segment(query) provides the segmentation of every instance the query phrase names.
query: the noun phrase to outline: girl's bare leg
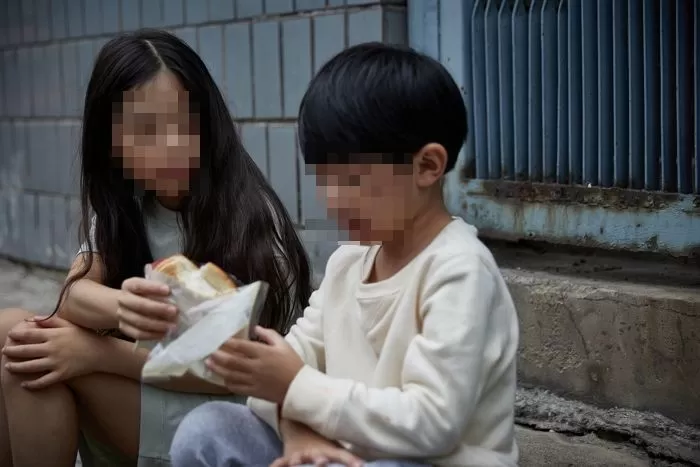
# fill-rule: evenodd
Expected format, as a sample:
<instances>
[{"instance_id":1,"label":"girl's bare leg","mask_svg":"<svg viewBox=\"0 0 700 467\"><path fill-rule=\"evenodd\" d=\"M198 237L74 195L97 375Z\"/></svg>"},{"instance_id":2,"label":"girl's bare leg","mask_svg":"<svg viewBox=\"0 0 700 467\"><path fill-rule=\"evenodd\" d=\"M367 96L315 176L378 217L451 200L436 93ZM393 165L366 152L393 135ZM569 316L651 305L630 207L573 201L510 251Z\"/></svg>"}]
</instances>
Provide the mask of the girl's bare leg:
<instances>
[{"instance_id":1,"label":"girl's bare leg","mask_svg":"<svg viewBox=\"0 0 700 467\"><path fill-rule=\"evenodd\" d=\"M7 373L3 366L0 370L6 406L9 435L14 467L33 467L39 465L74 466L77 450L79 427L86 429L95 438L116 448L127 456L136 460L138 454L140 425L140 382L121 377L102 373L87 375L37 391L30 391L19 386L25 377ZM41 441L39 450L37 440Z\"/></svg>"},{"instance_id":2,"label":"girl's bare leg","mask_svg":"<svg viewBox=\"0 0 700 467\"><path fill-rule=\"evenodd\" d=\"M7 419L3 394L0 385L0 466L12 466L12 461ZM23 320L32 316L30 312L19 309L9 309L5 310L0 310L0 344L4 344L10 329ZM3 376L0 373L0 378Z\"/></svg>"}]
</instances>

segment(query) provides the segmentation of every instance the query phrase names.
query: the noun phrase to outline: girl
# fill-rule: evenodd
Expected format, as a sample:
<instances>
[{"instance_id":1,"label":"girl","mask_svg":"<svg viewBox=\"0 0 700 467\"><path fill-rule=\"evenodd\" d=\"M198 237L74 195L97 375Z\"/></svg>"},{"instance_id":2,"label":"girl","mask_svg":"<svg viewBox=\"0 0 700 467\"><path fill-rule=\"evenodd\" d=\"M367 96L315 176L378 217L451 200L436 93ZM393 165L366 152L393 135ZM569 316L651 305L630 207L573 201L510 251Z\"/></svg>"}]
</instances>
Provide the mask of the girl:
<instances>
[{"instance_id":1,"label":"girl","mask_svg":"<svg viewBox=\"0 0 700 467\"><path fill-rule=\"evenodd\" d=\"M175 315L159 298L169 291L141 278L145 263L180 252L196 262L214 262L244 282L264 280L271 286L260 324L285 333L307 303L310 292L310 272L306 254L283 205L243 147L220 92L199 56L182 41L167 32L143 31L113 39L99 52L88 86L84 109L81 155L82 247L70 271L53 317L47 320L32 319L12 327L4 346L1 372L4 406L0 405L0 465L29 466L44 465L73 466L80 435L95 454L107 458L109 464L168 465L167 454L176 425L191 408L211 399L243 400L225 390L187 375L157 387L141 384L138 378L148 350L134 348L115 327L136 338L160 338L165 330L153 325L144 335L134 329L149 329L148 314ZM0 313L0 334L29 313L14 309ZM41 450L32 440L41 439Z\"/></svg>"}]
</instances>

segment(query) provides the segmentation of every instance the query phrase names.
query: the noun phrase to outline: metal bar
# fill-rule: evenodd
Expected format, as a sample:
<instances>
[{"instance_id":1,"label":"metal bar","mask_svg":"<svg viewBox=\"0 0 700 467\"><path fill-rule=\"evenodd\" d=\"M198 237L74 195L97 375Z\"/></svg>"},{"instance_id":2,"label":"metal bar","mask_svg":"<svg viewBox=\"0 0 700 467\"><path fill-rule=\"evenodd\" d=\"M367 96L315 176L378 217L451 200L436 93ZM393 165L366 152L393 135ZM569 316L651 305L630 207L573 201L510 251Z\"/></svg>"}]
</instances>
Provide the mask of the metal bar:
<instances>
[{"instance_id":1,"label":"metal bar","mask_svg":"<svg viewBox=\"0 0 700 467\"><path fill-rule=\"evenodd\" d=\"M659 28L657 20L659 16L658 0L644 0L643 9L644 64L644 140L645 162L645 181L644 188L648 190L658 190L660 185L658 177L659 169L660 140L659 135L660 120L659 69Z\"/></svg>"},{"instance_id":2,"label":"metal bar","mask_svg":"<svg viewBox=\"0 0 700 467\"><path fill-rule=\"evenodd\" d=\"M624 85L629 85L629 101L628 105L629 115L629 147L630 169L630 188L637 189L642 189L644 185L645 163L644 159L645 109L644 101L645 93L644 67L643 16L642 5L639 1L631 2L624 0L618 2L628 6L628 26L626 55L629 61L629 68ZM625 51L621 51L621 55L625 55Z\"/></svg>"},{"instance_id":3,"label":"metal bar","mask_svg":"<svg viewBox=\"0 0 700 467\"><path fill-rule=\"evenodd\" d=\"M598 84L597 88L598 124L598 144L599 184L605 187L609 187L613 185L615 158L613 135L614 125L613 74L614 70L613 53L613 3L609 0L598 0L597 18L598 22L597 26L598 38L597 44L598 52Z\"/></svg>"},{"instance_id":4,"label":"metal bar","mask_svg":"<svg viewBox=\"0 0 700 467\"><path fill-rule=\"evenodd\" d=\"M693 2L694 48L694 57L693 61L694 67L694 95L695 103L694 107L695 111L694 120L695 125L694 132L694 162L695 166L694 185L694 192L700 195L700 58L700 2Z\"/></svg>"},{"instance_id":5,"label":"metal bar","mask_svg":"<svg viewBox=\"0 0 700 467\"><path fill-rule=\"evenodd\" d=\"M464 165L463 174L468 177L472 178L476 176L476 158L474 134L474 107L475 97L473 85L473 74L472 63L467 54L462 61L464 69L464 87L465 101L467 105L467 112L468 134L464 150ZM470 19L475 0L454 0L461 4L462 12L458 17L463 24L463 38L464 50L469 53L473 50L472 41L471 28L472 24Z\"/></svg>"},{"instance_id":6,"label":"metal bar","mask_svg":"<svg viewBox=\"0 0 700 467\"><path fill-rule=\"evenodd\" d=\"M583 184L583 135L581 130L583 125L583 97L581 92L582 86L582 43L581 20L582 0L571 0L569 6L568 39L568 61L569 81L568 85L569 97L569 125L570 183L577 184Z\"/></svg>"},{"instance_id":7,"label":"metal bar","mask_svg":"<svg viewBox=\"0 0 700 467\"><path fill-rule=\"evenodd\" d=\"M569 115L568 84L569 84L568 69L568 13L567 2L561 1L558 8L557 15L557 29L558 57L557 68L558 80L557 105L557 182L561 184L566 184L570 183L569 150L569 126L568 128Z\"/></svg>"},{"instance_id":8,"label":"metal bar","mask_svg":"<svg viewBox=\"0 0 700 467\"><path fill-rule=\"evenodd\" d=\"M529 115L528 122L529 144L529 181L542 181L542 79L541 56L541 20L540 15L531 13L539 10L543 0L531 0L528 26L529 46L528 53Z\"/></svg>"},{"instance_id":9,"label":"metal bar","mask_svg":"<svg viewBox=\"0 0 700 467\"><path fill-rule=\"evenodd\" d=\"M513 112L514 132L515 180L528 180L529 155L528 110L528 21L525 0L516 0L513 8L512 19L512 36L513 89L514 107Z\"/></svg>"},{"instance_id":10,"label":"metal bar","mask_svg":"<svg viewBox=\"0 0 700 467\"><path fill-rule=\"evenodd\" d=\"M630 104L629 61L629 50L627 45L628 31L628 2L624 0L612 0L612 24L613 32L612 43L614 96L613 101L614 154L614 185L626 189L629 185L629 162L630 158L629 149L629 137L630 117L628 113Z\"/></svg>"},{"instance_id":11,"label":"metal bar","mask_svg":"<svg viewBox=\"0 0 700 467\"><path fill-rule=\"evenodd\" d=\"M474 136L475 152L477 160L476 165L476 178L488 178L487 128L486 103L483 96L487 95L484 70L485 62L484 12L486 0L476 0L471 14L472 48L471 54L473 75L474 97Z\"/></svg>"},{"instance_id":12,"label":"metal bar","mask_svg":"<svg viewBox=\"0 0 700 467\"><path fill-rule=\"evenodd\" d=\"M542 123L544 168L543 177L544 182L552 183L556 181L557 147L557 90L558 86L557 63L557 6L558 0L544 0L540 13L542 32L541 54L542 58L542 94L543 102Z\"/></svg>"},{"instance_id":13,"label":"metal bar","mask_svg":"<svg viewBox=\"0 0 700 467\"><path fill-rule=\"evenodd\" d=\"M692 4L685 0L680 0L676 3L675 26L676 33L675 42L675 60L676 71L675 94L674 99L677 105L676 110L676 142L678 193L692 193L693 189L692 172L693 155L692 138L693 104L688 96L693 95L692 78L693 46L692 39Z\"/></svg>"},{"instance_id":14,"label":"metal bar","mask_svg":"<svg viewBox=\"0 0 700 467\"><path fill-rule=\"evenodd\" d=\"M597 35L596 31L597 13L597 5L595 1L585 0L582 4L582 17L581 21L582 35L582 57L583 63L582 67L583 85L582 91L583 97L583 142L584 184L597 185L599 181L598 172L598 102L597 96L598 90L597 72L598 68L597 55Z\"/></svg>"},{"instance_id":15,"label":"metal bar","mask_svg":"<svg viewBox=\"0 0 700 467\"><path fill-rule=\"evenodd\" d=\"M503 1L498 12L498 28L499 36L498 40L499 52L499 107L501 144L502 179L514 180L515 169L513 103L513 90L512 33L512 7L510 2Z\"/></svg>"},{"instance_id":16,"label":"metal bar","mask_svg":"<svg viewBox=\"0 0 700 467\"><path fill-rule=\"evenodd\" d=\"M675 133L676 122L675 117L675 94L673 88L675 84L674 47L674 38L673 29L675 21L674 7L677 2L659 1L660 13L659 21L660 33L660 95L661 123L660 127L661 145L661 190L674 193L677 189L676 148Z\"/></svg>"},{"instance_id":17,"label":"metal bar","mask_svg":"<svg viewBox=\"0 0 700 467\"><path fill-rule=\"evenodd\" d=\"M486 66L485 70L486 76L487 134L487 146L489 162L488 167L488 179L499 179L501 175L501 160L499 106L499 71L498 54L499 50L498 41L498 0L487 0L484 16Z\"/></svg>"},{"instance_id":18,"label":"metal bar","mask_svg":"<svg viewBox=\"0 0 700 467\"><path fill-rule=\"evenodd\" d=\"M440 0L438 16L441 32L439 36L439 59L451 74L462 93L467 111L467 140L459 152L455 170L448 174L446 178L444 194L446 203L450 209L455 209L455 195L457 191L456 187L462 180L473 179L475 175L475 163L473 147L473 139L471 133L473 129L471 124L473 108L471 101L472 94L471 85L471 79L466 77L467 70L471 71L471 65L467 66L468 56L465 52L467 44L470 48L471 37L467 43L468 28L471 22L464 20L468 17L466 11L471 15L472 1L450 0Z\"/></svg>"}]
</instances>

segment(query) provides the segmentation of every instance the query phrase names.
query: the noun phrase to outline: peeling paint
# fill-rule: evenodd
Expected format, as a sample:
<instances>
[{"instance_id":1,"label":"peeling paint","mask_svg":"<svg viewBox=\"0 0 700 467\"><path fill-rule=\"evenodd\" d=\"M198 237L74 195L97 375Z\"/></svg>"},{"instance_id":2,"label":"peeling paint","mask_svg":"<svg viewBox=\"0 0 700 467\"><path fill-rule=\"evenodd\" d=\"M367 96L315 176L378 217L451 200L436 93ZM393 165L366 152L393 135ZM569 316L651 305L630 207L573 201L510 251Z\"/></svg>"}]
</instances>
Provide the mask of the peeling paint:
<instances>
[{"instance_id":1,"label":"peeling paint","mask_svg":"<svg viewBox=\"0 0 700 467\"><path fill-rule=\"evenodd\" d=\"M514 241L525 239L560 244L618 250L661 253L682 257L700 257L700 213L698 195L688 195L607 188L553 185L503 181L453 180L448 187L448 198L451 210L479 228L480 234L486 237Z\"/></svg>"}]
</instances>

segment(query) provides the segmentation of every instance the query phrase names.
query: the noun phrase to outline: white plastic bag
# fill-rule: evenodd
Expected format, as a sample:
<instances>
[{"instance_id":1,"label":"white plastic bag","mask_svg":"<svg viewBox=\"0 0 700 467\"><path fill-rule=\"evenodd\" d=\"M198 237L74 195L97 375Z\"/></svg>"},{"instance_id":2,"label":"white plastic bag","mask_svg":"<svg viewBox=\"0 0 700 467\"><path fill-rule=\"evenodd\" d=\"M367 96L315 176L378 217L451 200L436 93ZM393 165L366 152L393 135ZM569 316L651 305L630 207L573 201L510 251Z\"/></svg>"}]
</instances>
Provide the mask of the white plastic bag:
<instances>
[{"instance_id":1,"label":"white plastic bag","mask_svg":"<svg viewBox=\"0 0 700 467\"><path fill-rule=\"evenodd\" d=\"M204 363L207 357L217 350L227 340L235 335L246 338L251 316L257 316L265 301L268 285L261 281L237 288L236 292L218 297L214 299L203 301L183 287L169 276L155 271L148 264L145 278L167 284L171 289L170 301L179 309L177 329L155 345L151 351L148 359L142 370L142 381L160 380L184 375L187 371L212 383L223 386L223 380L208 369Z\"/></svg>"}]
</instances>

